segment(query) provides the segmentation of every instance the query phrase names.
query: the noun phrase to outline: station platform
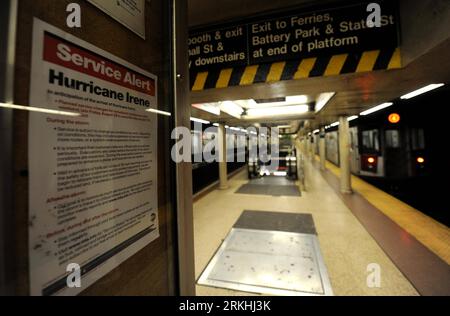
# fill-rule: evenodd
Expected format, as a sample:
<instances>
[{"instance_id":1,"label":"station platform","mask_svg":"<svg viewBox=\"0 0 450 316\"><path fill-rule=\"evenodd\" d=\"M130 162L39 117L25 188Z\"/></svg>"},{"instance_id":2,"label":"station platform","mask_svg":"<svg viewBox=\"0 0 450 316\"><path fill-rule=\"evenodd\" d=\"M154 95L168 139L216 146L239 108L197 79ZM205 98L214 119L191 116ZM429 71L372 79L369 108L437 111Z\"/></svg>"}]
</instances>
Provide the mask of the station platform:
<instances>
[{"instance_id":1,"label":"station platform","mask_svg":"<svg viewBox=\"0 0 450 316\"><path fill-rule=\"evenodd\" d=\"M450 276L448 265L449 252L448 247L449 229L385 193L371 186L358 178L353 179L355 194L346 197L339 193L338 182L339 168L330 164L327 171L321 173L317 161L305 161L306 189L299 195L284 196L238 192L248 182L246 169L238 173L229 180L229 188L225 190L214 190L204 195L194 203L194 220L196 279L200 277L235 224L246 210L312 215L320 247L334 296L376 296L380 295L395 296L442 295L449 294ZM197 295L217 295L221 296L252 295L252 293L196 284ZM379 287L370 287L367 280L370 274L368 268L373 263L380 267L381 283Z\"/></svg>"}]
</instances>

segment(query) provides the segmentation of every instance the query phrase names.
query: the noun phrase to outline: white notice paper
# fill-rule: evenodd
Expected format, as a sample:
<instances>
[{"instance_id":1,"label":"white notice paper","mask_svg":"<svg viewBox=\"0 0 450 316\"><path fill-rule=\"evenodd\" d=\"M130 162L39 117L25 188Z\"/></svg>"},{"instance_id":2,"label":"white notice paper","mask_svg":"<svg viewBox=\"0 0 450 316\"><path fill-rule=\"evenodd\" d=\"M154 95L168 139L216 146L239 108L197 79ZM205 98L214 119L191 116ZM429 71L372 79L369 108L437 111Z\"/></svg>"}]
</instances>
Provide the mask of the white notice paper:
<instances>
[{"instance_id":1,"label":"white notice paper","mask_svg":"<svg viewBox=\"0 0 450 316\"><path fill-rule=\"evenodd\" d=\"M157 116L145 110L157 107L157 77L96 47L35 18L34 24L30 97L30 106L40 108L45 112L29 112L29 172L30 176L29 221L29 245L30 289L32 295L66 295L79 293L159 236L157 193ZM67 288L68 265L73 263L81 267L81 288Z\"/></svg>"},{"instance_id":2,"label":"white notice paper","mask_svg":"<svg viewBox=\"0 0 450 316\"><path fill-rule=\"evenodd\" d=\"M145 39L145 0L87 0L109 15L143 38Z\"/></svg>"}]
</instances>

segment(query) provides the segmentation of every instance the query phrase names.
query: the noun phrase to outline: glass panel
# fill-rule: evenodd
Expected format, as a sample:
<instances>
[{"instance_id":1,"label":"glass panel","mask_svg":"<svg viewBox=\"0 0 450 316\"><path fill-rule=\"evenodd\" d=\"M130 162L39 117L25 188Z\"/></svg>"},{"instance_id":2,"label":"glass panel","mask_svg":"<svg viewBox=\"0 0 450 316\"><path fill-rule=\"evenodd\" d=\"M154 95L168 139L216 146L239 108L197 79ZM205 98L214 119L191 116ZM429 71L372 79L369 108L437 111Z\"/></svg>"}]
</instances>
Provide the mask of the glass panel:
<instances>
[{"instance_id":1,"label":"glass panel","mask_svg":"<svg viewBox=\"0 0 450 316\"><path fill-rule=\"evenodd\" d=\"M380 147L379 140L379 131L377 130L370 130L366 131L362 131L362 145L364 149L368 150L372 150L379 151Z\"/></svg>"},{"instance_id":2,"label":"glass panel","mask_svg":"<svg viewBox=\"0 0 450 316\"><path fill-rule=\"evenodd\" d=\"M6 273L12 280L13 295L76 295L82 293L88 295L171 295L177 292L176 275L175 202L175 174L171 157L171 134L174 116L171 49L171 1L159 0L121 1L122 5L100 6L98 0L79 1L81 27L70 27L66 23L68 1L40 0L22 0L18 2L17 27L17 33L14 42L9 43L9 48L16 48L14 75L21 83L14 86L12 105L0 108L0 119L11 117L11 124L0 126L11 132L14 125L12 146L1 153L12 160L11 170L18 170L10 182L14 219L7 219L11 229L3 239L14 240L9 244L15 267ZM67 273L79 270L81 275L80 287L67 288ZM0 54L1 71L5 72L5 56ZM2 32L2 47L5 37Z\"/></svg>"},{"instance_id":3,"label":"glass panel","mask_svg":"<svg viewBox=\"0 0 450 316\"><path fill-rule=\"evenodd\" d=\"M411 130L412 145L412 149L415 150L421 150L425 149L425 139L424 130L422 129L417 129L417 128Z\"/></svg>"},{"instance_id":4,"label":"glass panel","mask_svg":"<svg viewBox=\"0 0 450 316\"><path fill-rule=\"evenodd\" d=\"M389 148L400 148L401 144L400 143L400 134L398 130L387 130L386 133L386 146Z\"/></svg>"}]
</instances>

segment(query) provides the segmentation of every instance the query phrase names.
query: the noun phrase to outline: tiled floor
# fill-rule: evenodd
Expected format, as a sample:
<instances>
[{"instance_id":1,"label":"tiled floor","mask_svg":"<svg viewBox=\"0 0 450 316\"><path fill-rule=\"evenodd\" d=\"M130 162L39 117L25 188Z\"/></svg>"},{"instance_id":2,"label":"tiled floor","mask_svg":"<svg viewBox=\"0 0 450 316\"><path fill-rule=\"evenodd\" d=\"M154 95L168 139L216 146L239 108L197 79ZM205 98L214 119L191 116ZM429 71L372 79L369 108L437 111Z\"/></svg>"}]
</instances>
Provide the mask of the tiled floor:
<instances>
[{"instance_id":1,"label":"tiled floor","mask_svg":"<svg viewBox=\"0 0 450 316\"><path fill-rule=\"evenodd\" d=\"M395 266L324 179L313 167L307 168L308 192L302 192L302 197L280 197L239 194L234 193L239 187L247 182L246 171L240 173L229 181L230 188L224 191L216 190L203 197L194 204L195 252L196 260L196 275L197 279L233 225L244 210L255 210L300 213L309 213L313 215L323 256L327 267L332 287L335 295L418 295L416 290ZM373 263L378 264L381 269L381 288L368 288L367 281L369 274L366 267ZM249 295L249 293L241 293L233 291L208 287L197 286L197 295Z\"/></svg>"}]
</instances>

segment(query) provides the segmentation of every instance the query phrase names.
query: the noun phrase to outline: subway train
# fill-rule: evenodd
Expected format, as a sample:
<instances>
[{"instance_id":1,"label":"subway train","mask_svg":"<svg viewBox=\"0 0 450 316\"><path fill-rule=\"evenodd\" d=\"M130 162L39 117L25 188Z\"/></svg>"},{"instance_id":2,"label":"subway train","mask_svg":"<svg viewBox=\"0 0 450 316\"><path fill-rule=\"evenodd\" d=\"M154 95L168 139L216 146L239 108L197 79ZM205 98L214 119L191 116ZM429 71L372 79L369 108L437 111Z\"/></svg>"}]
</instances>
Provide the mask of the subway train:
<instances>
[{"instance_id":1,"label":"subway train","mask_svg":"<svg viewBox=\"0 0 450 316\"><path fill-rule=\"evenodd\" d=\"M445 184L450 177L449 159L447 152L448 145L446 141L448 134L446 127L448 124L446 115L433 115L435 106L448 102L450 95L449 88L446 86L433 92L408 100L395 99L392 106L367 116L361 116L350 122L351 172L356 175L434 218L447 226L450 224L448 202L445 198L448 194ZM338 127L327 128L325 133L326 153L326 160L338 166L340 162L339 151L339 140ZM319 136L317 132L312 139L317 154L319 151Z\"/></svg>"},{"instance_id":2,"label":"subway train","mask_svg":"<svg viewBox=\"0 0 450 316\"><path fill-rule=\"evenodd\" d=\"M350 160L351 172L356 175L369 178L370 177L398 180L427 175L427 152L425 144L425 140L424 129L419 127L399 126L386 126L382 120L375 124L372 120L369 124L362 121L356 123L356 126L352 126L349 131L350 135ZM326 131L325 137L326 151L326 159L336 165L340 165L339 146L339 138L338 131L334 130ZM318 152L318 141L319 135L315 135L316 152Z\"/></svg>"},{"instance_id":3,"label":"subway train","mask_svg":"<svg viewBox=\"0 0 450 316\"><path fill-rule=\"evenodd\" d=\"M198 192L219 180L219 171L218 162L214 161L210 162L202 157L203 149L208 146L211 142L218 134L217 127L210 124L202 124L202 130L194 128L194 123L191 124L192 147L191 152L192 155L193 189L194 194ZM247 161L248 146L248 142L242 141L243 137L247 138L243 130L233 128L233 133L227 133L226 137L227 149L228 173L231 173L245 166ZM215 151L212 149L212 155L215 155Z\"/></svg>"}]
</instances>

